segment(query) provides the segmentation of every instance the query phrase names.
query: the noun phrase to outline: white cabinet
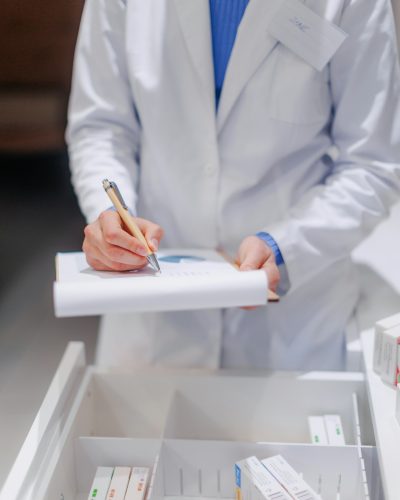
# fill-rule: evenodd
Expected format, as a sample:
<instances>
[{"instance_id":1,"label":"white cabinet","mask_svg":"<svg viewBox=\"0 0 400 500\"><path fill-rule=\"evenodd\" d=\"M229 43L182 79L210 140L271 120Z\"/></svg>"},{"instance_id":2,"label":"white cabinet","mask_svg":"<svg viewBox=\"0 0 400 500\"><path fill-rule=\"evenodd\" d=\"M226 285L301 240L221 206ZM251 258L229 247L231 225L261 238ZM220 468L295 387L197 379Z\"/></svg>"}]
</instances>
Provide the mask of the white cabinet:
<instances>
[{"instance_id":1,"label":"white cabinet","mask_svg":"<svg viewBox=\"0 0 400 500\"><path fill-rule=\"evenodd\" d=\"M0 495L0 500L67 500L86 499L96 467L100 465L120 465L151 466L153 471L150 498L227 498L234 498L234 462L253 454L261 459L280 452L326 500L337 500L337 491L341 492L341 500L384 499L365 377L363 373L250 373L186 371L141 371L117 373L84 364L83 344L70 343L37 417ZM307 415L337 413L342 417L347 446L317 446L309 444ZM389 492L385 498L389 500L400 498Z\"/></svg>"}]
</instances>

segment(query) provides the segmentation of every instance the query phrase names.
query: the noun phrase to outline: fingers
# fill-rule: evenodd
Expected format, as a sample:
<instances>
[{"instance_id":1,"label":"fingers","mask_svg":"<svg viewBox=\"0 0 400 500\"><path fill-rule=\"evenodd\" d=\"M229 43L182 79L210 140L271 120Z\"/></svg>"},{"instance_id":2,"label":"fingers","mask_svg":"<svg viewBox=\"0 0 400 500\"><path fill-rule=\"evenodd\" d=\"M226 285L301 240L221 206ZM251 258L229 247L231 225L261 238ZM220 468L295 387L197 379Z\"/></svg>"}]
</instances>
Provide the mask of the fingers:
<instances>
[{"instance_id":1,"label":"fingers","mask_svg":"<svg viewBox=\"0 0 400 500\"><path fill-rule=\"evenodd\" d=\"M147 264L147 260L145 257L137 255L123 249L123 248L105 243L101 243L98 247L99 252L103 257L104 262L110 265L110 263L114 264L114 267L118 267L118 270L138 269L143 267ZM115 266L116 263L119 266Z\"/></svg>"},{"instance_id":2,"label":"fingers","mask_svg":"<svg viewBox=\"0 0 400 500\"><path fill-rule=\"evenodd\" d=\"M96 269L101 270L126 271L128 270L139 269L147 265L147 259L143 254L147 255L147 251L139 241L128 233L123 229L122 222L118 214L110 211L107 211L102 213L94 223L87 225L84 231L85 236L83 247L88 263Z\"/></svg>"},{"instance_id":3,"label":"fingers","mask_svg":"<svg viewBox=\"0 0 400 500\"><path fill-rule=\"evenodd\" d=\"M147 253L147 249L138 240L123 229L121 220L117 212L109 211L105 211L99 216L100 226L104 240L110 247L114 246L119 247L135 254L146 257Z\"/></svg>"},{"instance_id":4,"label":"fingers","mask_svg":"<svg viewBox=\"0 0 400 500\"><path fill-rule=\"evenodd\" d=\"M100 270L124 271L138 269L142 268L147 265L147 258L148 250L139 240L126 231L120 217L117 212L111 211L104 211L95 222L86 226L84 232L85 236L83 246L83 251L85 252L88 263L94 268ZM152 251L157 251L160 241L163 235L163 231L161 227L151 222L144 219L136 219L138 225L145 237Z\"/></svg>"},{"instance_id":5,"label":"fingers","mask_svg":"<svg viewBox=\"0 0 400 500\"><path fill-rule=\"evenodd\" d=\"M93 268L100 271L112 271L114 270L110 267L109 267L99 260L93 257L86 254L86 260L89 265Z\"/></svg>"},{"instance_id":6,"label":"fingers","mask_svg":"<svg viewBox=\"0 0 400 500\"><path fill-rule=\"evenodd\" d=\"M275 256L271 248L259 238L255 236L251 236L244 239L239 249L237 260L237 262L241 271L247 271L251 270L264 269L268 278L268 286L271 291L276 292L280 279L280 273L275 261ZM248 310L254 309L251 307L244 308Z\"/></svg>"},{"instance_id":7,"label":"fingers","mask_svg":"<svg viewBox=\"0 0 400 500\"><path fill-rule=\"evenodd\" d=\"M237 260L239 265L239 269L242 271L254 270L259 269L264 265L266 261L270 256L272 252L270 248L262 241L256 236L252 236L245 239L240 246Z\"/></svg>"},{"instance_id":8,"label":"fingers","mask_svg":"<svg viewBox=\"0 0 400 500\"><path fill-rule=\"evenodd\" d=\"M85 234L89 233L91 237L85 237L82 249L85 253L88 262L95 270L118 271L125 271L142 268L147 264L147 260L143 257L135 256L130 256L127 257L121 254L124 250L117 247L113 248L106 247L102 248L104 244L101 239L101 231L99 230L98 232L100 236L93 236L96 232L96 228L92 228L91 230L85 230Z\"/></svg>"},{"instance_id":9,"label":"fingers","mask_svg":"<svg viewBox=\"0 0 400 500\"><path fill-rule=\"evenodd\" d=\"M153 252L157 251L161 240L164 234L163 229L158 225L145 219L137 218L136 221L146 240L150 248Z\"/></svg>"},{"instance_id":10,"label":"fingers","mask_svg":"<svg viewBox=\"0 0 400 500\"><path fill-rule=\"evenodd\" d=\"M280 274L279 269L275 262L275 259L269 259L264 265L263 267L265 270L267 274L268 280L268 287L271 291L276 292L280 279Z\"/></svg>"},{"instance_id":11,"label":"fingers","mask_svg":"<svg viewBox=\"0 0 400 500\"><path fill-rule=\"evenodd\" d=\"M263 265L265 261L265 257L256 252L249 252L241 263L239 269L242 271L256 270L261 268Z\"/></svg>"}]
</instances>

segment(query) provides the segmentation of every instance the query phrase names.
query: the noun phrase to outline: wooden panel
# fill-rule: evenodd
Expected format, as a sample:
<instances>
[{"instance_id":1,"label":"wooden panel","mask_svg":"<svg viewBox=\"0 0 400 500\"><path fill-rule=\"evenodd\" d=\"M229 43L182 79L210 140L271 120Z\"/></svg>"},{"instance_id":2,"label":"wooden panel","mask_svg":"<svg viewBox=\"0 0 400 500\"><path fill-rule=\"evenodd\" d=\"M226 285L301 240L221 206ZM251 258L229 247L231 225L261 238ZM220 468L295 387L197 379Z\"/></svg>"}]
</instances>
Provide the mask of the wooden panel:
<instances>
[{"instance_id":1,"label":"wooden panel","mask_svg":"<svg viewBox=\"0 0 400 500\"><path fill-rule=\"evenodd\" d=\"M29 2L22 0L1 0L0 29L0 152L27 152L51 150L58 150L64 148L64 135L66 108L72 70L74 49L84 0L36 0Z\"/></svg>"},{"instance_id":2,"label":"wooden panel","mask_svg":"<svg viewBox=\"0 0 400 500\"><path fill-rule=\"evenodd\" d=\"M1 0L0 33L0 84L28 84L39 85L43 83L60 85L65 86L69 85L75 43L83 4L83 0L35 0L31 2L20 0Z\"/></svg>"}]
</instances>

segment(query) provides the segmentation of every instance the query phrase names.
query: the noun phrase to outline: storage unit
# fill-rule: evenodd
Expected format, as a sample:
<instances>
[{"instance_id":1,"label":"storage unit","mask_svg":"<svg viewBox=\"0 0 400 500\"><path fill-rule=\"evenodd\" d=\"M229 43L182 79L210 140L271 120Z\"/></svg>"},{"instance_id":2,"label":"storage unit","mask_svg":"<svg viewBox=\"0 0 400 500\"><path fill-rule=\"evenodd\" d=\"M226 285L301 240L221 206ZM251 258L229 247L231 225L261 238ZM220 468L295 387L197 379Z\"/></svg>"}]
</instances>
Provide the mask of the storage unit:
<instances>
[{"instance_id":1,"label":"storage unit","mask_svg":"<svg viewBox=\"0 0 400 500\"><path fill-rule=\"evenodd\" d=\"M31 430L0 494L0 500L78 500L86 499L97 466L131 465L153 467L149 499L214 498L234 498L234 462L251 455L261 458L281 453L325 500L336 499L339 490L341 500L382 499L392 500L400 498L399 480L393 483L383 472L385 493L384 497L369 401L366 379L363 373L340 372L280 373L251 373L187 371L141 371L118 373L85 364L83 344L70 343ZM347 446L317 446L310 444L307 415L341 414Z\"/></svg>"}]
</instances>

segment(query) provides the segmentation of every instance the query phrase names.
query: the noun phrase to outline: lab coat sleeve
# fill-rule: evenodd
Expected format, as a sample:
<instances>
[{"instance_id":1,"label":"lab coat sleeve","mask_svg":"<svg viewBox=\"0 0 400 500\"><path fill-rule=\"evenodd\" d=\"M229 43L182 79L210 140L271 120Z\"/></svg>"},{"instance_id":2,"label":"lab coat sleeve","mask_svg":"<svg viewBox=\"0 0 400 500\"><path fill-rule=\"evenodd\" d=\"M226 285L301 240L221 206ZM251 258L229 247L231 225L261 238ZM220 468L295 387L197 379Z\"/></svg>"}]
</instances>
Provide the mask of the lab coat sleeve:
<instances>
[{"instance_id":1,"label":"lab coat sleeve","mask_svg":"<svg viewBox=\"0 0 400 500\"><path fill-rule=\"evenodd\" d=\"M138 175L138 157L140 138L140 129L130 88L125 56L125 4L120 0L87 0L84 9L76 49L73 78L68 117L67 139L73 183L81 209L89 223L95 220L101 212L110 207L110 202L103 189L101 181L106 177L117 183L128 206L135 212L136 199L135 188Z\"/></svg>"},{"instance_id":2,"label":"lab coat sleeve","mask_svg":"<svg viewBox=\"0 0 400 500\"><path fill-rule=\"evenodd\" d=\"M400 81L393 14L388 0L348 0L343 10L341 26L349 35L346 41L332 59L330 67L333 114L331 133L333 143L337 146L339 154L332 167L331 174L322 185L315 186L290 210L287 218L274 226L265 228L277 242L285 262L292 290L305 284L310 279L349 254L389 212L391 204L400 197Z\"/></svg>"}]
</instances>

